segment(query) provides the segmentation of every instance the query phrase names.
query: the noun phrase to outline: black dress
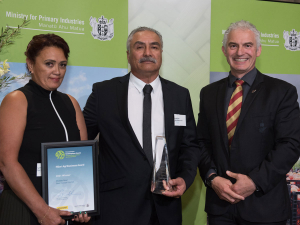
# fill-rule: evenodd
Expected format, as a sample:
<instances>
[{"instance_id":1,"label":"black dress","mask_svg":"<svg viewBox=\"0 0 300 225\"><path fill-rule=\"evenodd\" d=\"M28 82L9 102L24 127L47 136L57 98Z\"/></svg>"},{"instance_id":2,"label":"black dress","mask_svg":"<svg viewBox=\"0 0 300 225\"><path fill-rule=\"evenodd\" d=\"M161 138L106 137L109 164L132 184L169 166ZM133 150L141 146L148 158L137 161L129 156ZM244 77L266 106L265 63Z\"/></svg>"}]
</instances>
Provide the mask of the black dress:
<instances>
[{"instance_id":1,"label":"black dress","mask_svg":"<svg viewBox=\"0 0 300 225\"><path fill-rule=\"evenodd\" d=\"M41 196L42 192L42 178L36 176L37 163L41 163L41 143L46 142L57 142L66 141L66 134L62 124L59 119L50 101L49 96L51 92L44 89L31 80L30 80L28 84L18 90L23 92L27 99L28 104L27 113L27 122L22 143L20 148L18 160L23 167L35 187ZM39 225L37 219L24 203L12 192L7 184L5 184L4 190L0 197L0 224L17 225L26 224L30 217L29 225ZM54 105L64 124L65 124L69 141L76 141L80 140L80 133L77 125L75 109L70 99L67 95L55 90L52 92L51 97Z\"/></svg>"}]
</instances>

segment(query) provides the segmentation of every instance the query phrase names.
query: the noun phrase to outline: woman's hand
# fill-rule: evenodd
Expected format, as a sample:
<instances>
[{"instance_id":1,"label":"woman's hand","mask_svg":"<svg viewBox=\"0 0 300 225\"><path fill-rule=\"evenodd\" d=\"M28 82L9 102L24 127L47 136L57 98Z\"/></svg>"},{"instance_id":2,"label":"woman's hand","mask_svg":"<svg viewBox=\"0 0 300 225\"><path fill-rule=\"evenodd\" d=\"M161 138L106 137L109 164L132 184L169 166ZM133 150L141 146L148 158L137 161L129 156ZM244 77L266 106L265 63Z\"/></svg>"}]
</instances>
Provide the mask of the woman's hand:
<instances>
[{"instance_id":1,"label":"woman's hand","mask_svg":"<svg viewBox=\"0 0 300 225\"><path fill-rule=\"evenodd\" d=\"M38 218L38 222L41 224L46 225L61 225L65 224L65 220L60 217L63 216L71 216L72 214L72 213L67 211L63 211L50 207L49 207L42 218Z\"/></svg>"},{"instance_id":2,"label":"woman's hand","mask_svg":"<svg viewBox=\"0 0 300 225\"><path fill-rule=\"evenodd\" d=\"M86 212L79 212L78 214L73 217L75 218L71 220L74 221L82 223L86 223L90 221L91 217L90 218Z\"/></svg>"}]
</instances>

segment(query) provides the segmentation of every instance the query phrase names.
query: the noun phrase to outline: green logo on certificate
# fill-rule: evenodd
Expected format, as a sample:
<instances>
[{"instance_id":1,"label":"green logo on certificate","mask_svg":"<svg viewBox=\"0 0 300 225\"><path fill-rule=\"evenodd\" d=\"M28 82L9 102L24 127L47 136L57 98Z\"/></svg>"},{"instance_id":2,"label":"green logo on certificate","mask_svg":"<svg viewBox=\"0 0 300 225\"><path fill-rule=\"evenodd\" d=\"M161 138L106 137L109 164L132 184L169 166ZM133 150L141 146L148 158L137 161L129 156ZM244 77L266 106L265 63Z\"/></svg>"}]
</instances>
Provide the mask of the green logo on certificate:
<instances>
[{"instance_id":1,"label":"green logo on certificate","mask_svg":"<svg viewBox=\"0 0 300 225\"><path fill-rule=\"evenodd\" d=\"M64 151L60 150L58 151L57 151L55 155L57 158L58 159L64 159L65 155Z\"/></svg>"}]
</instances>

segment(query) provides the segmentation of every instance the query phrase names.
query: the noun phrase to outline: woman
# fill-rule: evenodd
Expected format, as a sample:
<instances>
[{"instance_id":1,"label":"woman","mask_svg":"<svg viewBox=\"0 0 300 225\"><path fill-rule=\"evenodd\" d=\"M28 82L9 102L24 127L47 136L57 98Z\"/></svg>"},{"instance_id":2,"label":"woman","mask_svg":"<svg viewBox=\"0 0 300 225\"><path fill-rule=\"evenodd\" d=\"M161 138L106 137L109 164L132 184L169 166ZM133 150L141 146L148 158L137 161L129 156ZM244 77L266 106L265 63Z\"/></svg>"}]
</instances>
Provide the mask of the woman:
<instances>
[{"instance_id":1,"label":"woman","mask_svg":"<svg viewBox=\"0 0 300 225\"><path fill-rule=\"evenodd\" d=\"M71 215L70 212L62 211L48 206L41 196L42 188L42 181L41 177L37 177L37 163L41 163L41 143L46 142L51 142L87 140L87 133L84 119L78 103L72 96L58 92L57 89L62 83L66 70L67 61L69 53L69 48L66 42L60 37L54 34L42 34L33 37L28 45L25 53L26 57L27 69L32 75L32 79L23 87L7 95L3 100L0 109L0 169L6 180L5 188L0 198L0 225L5 224L13 225L60 224L66 223L61 217ZM90 218L85 214L75 215L75 221L88 222Z\"/></svg>"}]
</instances>

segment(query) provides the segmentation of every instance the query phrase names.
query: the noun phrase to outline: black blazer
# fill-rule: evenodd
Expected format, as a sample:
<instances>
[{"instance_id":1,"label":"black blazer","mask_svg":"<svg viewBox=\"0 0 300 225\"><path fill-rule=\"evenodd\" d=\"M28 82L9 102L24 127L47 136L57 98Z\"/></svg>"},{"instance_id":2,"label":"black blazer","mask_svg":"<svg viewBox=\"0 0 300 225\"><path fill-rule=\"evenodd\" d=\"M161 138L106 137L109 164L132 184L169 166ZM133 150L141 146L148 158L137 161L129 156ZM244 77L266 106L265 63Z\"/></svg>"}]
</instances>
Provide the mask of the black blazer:
<instances>
[{"instance_id":1,"label":"black blazer","mask_svg":"<svg viewBox=\"0 0 300 225\"><path fill-rule=\"evenodd\" d=\"M231 146L231 150L228 149L228 142L225 118L226 114L225 109L225 100L226 88L229 79L225 78L205 87L201 90L200 97L200 110L197 127L198 133L198 139L203 152L199 166L200 174L204 181L209 168L214 168L220 176L230 179L226 174L226 170L247 175L251 178L260 190L255 192L243 201L237 203L237 208L240 215L243 219L253 222L271 222L282 221L286 219L290 216L290 201L287 188L286 179L286 174L298 159L300 152L300 128L299 109L296 88L287 82L264 75L258 71L256 78L247 95L243 103L240 116ZM219 215L224 214L227 210L230 204L224 200L220 200L212 188L207 188L206 203L205 209L208 214ZM230 178L233 183L236 181Z\"/></svg>"},{"instance_id":2,"label":"black blazer","mask_svg":"<svg viewBox=\"0 0 300 225\"><path fill-rule=\"evenodd\" d=\"M125 76L116 78L109 80L93 84L93 91L88 100L84 109L84 115L88 131L89 139L94 139L100 131L99 141L100 149L99 159L100 181L100 206L101 210L100 225L117 224L123 225L142 224L148 224L151 212L151 201L154 202L159 220L161 224L181 224L181 200L151 193L150 188L153 163L153 159L149 159L142 148L129 122L127 104L128 95L129 73ZM196 127L189 94L188 90L170 81L161 78L164 106L165 132L169 156L171 178L182 177L185 181L188 188L192 183L196 174L199 154L199 148L196 135ZM179 114L186 115L186 126L174 126L174 114Z\"/></svg>"}]
</instances>

